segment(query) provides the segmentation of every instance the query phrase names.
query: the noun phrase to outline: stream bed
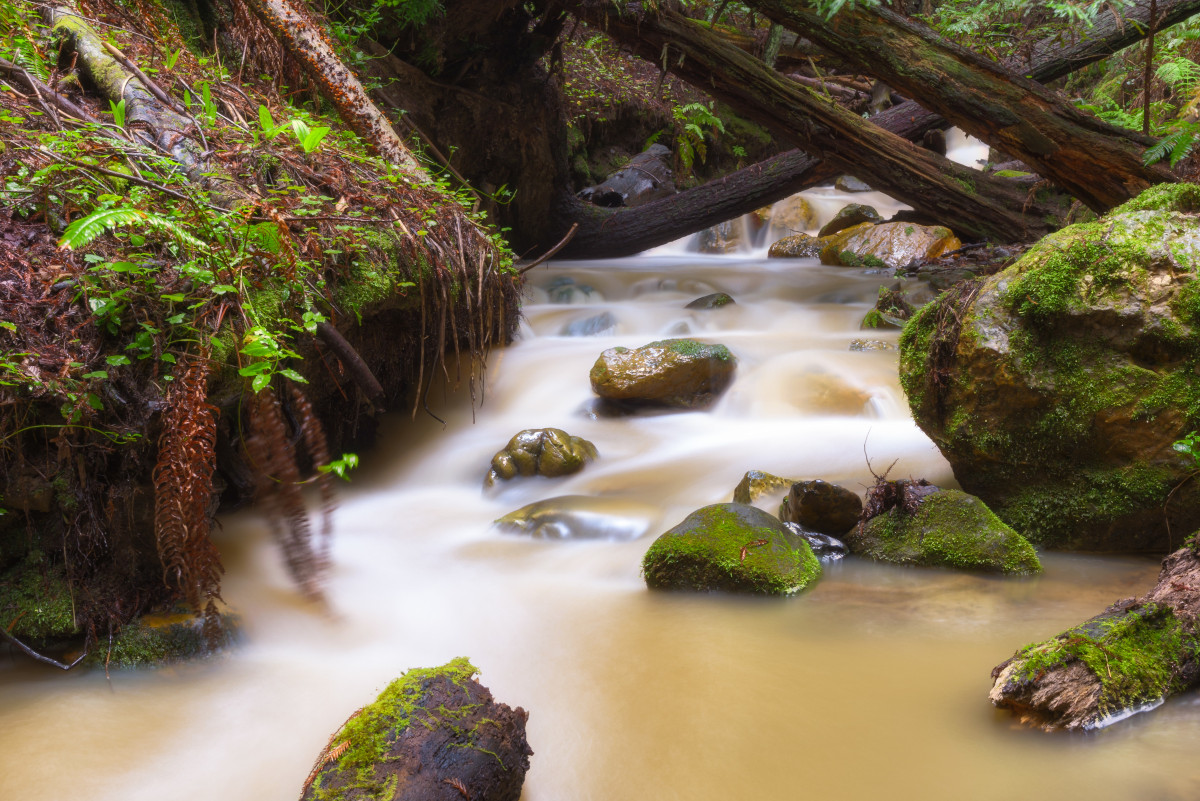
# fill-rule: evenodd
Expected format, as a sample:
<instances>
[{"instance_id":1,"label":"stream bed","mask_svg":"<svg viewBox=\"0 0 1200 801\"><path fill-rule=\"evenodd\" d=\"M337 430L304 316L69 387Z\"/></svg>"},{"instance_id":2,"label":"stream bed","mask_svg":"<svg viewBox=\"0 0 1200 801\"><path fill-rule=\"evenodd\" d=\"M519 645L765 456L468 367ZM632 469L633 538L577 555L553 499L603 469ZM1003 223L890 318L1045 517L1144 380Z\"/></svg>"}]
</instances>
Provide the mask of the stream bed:
<instances>
[{"instance_id":1,"label":"stream bed","mask_svg":"<svg viewBox=\"0 0 1200 801\"><path fill-rule=\"evenodd\" d=\"M1152 559L1045 554L1043 576L1012 580L945 570L899 568L851 558L829 566L813 589L789 599L649 593L639 577L640 558L654 537L700 506L727 500L744 472L754 468L797 479L819 477L865 491L876 471L954 486L948 464L912 422L897 382L895 349L851 351L851 340L866 338L896 344L897 333L858 330L887 275L799 260L703 256L677 251L605 263L556 262L532 271L521 339L490 356L486 396L473 410L462 393L429 400L447 426L424 414L389 418L379 445L342 496L325 612L305 603L288 583L264 521L253 511L227 516L216 536L228 570L222 595L244 618L238 647L205 663L149 671L67 674L6 656L0 664L0 800L85 799L91 801L281 801L295 799L316 755L343 720L404 670L469 655L498 700L530 711L528 735L534 754L523 797L527 801L805 799L1193 799L1200 793L1200 698L1191 693L1115 727L1083 736L1051 736L1022 729L987 703L990 669L1029 641L1049 636L1151 586L1159 565ZM592 415L588 370L602 349L687 335L728 346L740 360L735 384L709 410L618 418ZM481 487L491 456L522 428L557 426L596 443L600 458L574 477L522 480L485 495ZM521 536L493 529L492 520L529 502L582 495L595 514L619 521L590 539ZM730 293L737 304L713 311L684 310L685 303L716 290Z\"/></svg>"}]
</instances>

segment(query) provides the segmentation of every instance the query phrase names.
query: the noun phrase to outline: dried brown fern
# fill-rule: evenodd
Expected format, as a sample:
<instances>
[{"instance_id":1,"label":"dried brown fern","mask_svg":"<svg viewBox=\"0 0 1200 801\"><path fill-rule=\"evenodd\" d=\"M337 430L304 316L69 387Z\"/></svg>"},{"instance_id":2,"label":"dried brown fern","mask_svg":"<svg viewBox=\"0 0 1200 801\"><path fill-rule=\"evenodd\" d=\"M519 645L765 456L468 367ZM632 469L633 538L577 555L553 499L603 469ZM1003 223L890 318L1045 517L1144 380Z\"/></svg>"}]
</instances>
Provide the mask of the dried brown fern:
<instances>
[{"instance_id":1,"label":"dried brown fern","mask_svg":"<svg viewBox=\"0 0 1200 801\"><path fill-rule=\"evenodd\" d=\"M314 600L322 599L321 583L326 561L324 554L315 552L312 543L312 529L301 490L302 481L295 453L279 399L271 387L250 395L249 408L250 432L244 443L256 477L256 497L264 505L272 532L281 547L288 572L306 596ZM305 439L315 465L328 460L322 429L309 404L297 387L290 391L300 436ZM332 510L331 497L323 492L327 512L323 529L323 540L327 542L329 535L329 514ZM322 462L313 450L325 452ZM302 403L296 404L296 396L302 397Z\"/></svg>"},{"instance_id":2,"label":"dried brown fern","mask_svg":"<svg viewBox=\"0 0 1200 801\"><path fill-rule=\"evenodd\" d=\"M208 363L206 354L180 359L175 381L167 393L162 430L158 445L158 459L153 474L155 493L155 535L166 584L176 586L190 606L205 617L205 634L215 640L221 632L215 600L220 598L220 581L223 570L219 554L210 537L209 506L215 467L216 409L206 402Z\"/></svg>"}]
</instances>

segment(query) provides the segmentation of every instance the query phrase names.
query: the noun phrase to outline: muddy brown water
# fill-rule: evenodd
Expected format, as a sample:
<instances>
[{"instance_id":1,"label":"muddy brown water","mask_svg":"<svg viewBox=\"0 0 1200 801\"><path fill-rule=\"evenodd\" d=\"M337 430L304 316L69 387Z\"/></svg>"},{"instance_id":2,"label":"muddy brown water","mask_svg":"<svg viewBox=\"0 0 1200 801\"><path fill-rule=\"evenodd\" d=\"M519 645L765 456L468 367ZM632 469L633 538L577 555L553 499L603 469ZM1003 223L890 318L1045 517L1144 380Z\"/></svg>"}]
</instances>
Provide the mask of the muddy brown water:
<instances>
[{"instance_id":1,"label":"muddy brown water","mask_svg":"<svg viewBox=\"0 0 1200 801\"><path fill-rule=\"evenodd\" d=\"M529 737L534 752L523 798L529 801L656 799L1191 799L1200 794L1200 698L1189 694L1114 727L1084 736L1051 736L1020 729L986 702L990 669L1026 642L1046 637L1150 586L1158 568L1154 560L1050 554L1042 577L1012 580L939 570L904 569L852 559L830 566L815 588L790 600L648 593L638 576L640 558L654 536L703 504L727 500L745 469L760 469L795 478L821 477L861 489L871 481L863 450L877 469L951 485L949 466L909 418L896 378L895 351L851 352L850 341L864 336L895 344L896 333L862 333L857 326L887 277L869 271L823 267L812 261L700 256L678 249L602 265L559 262L532 272L526 323L519 343L492 356L486 398L474 414L462 398L432 399L446 427L427 417L391 420L381 449L349 487L338 518L328 614L304 604L287 582L263 521L252 512L227 517L217 535L228 570L223 595L244 617L243 641L231 653L202 664L140 672L62 674L6 656L0 663L0 800L87 798L91 801L269 801L295 798L313 759L343 720L407 667L437 665L461 654L471 657L498 699L530 710ZM618 419L589 417L587 371L601 349L683 334L726 344L740 359L736 382L710 410ZM594 441L601 458L575 477L519 482L487 497L480 491L489 459L518 429L554 425ZM530 538L495 531L490 521L524 504L565 495L586 496L596 520L619 518L605 539ZM616 324L594 337L563 337L565 327L606 311ZM710 312L683 309L688 300L718 289L734 296L738 305Z\"/></svg>"}]
</instances>

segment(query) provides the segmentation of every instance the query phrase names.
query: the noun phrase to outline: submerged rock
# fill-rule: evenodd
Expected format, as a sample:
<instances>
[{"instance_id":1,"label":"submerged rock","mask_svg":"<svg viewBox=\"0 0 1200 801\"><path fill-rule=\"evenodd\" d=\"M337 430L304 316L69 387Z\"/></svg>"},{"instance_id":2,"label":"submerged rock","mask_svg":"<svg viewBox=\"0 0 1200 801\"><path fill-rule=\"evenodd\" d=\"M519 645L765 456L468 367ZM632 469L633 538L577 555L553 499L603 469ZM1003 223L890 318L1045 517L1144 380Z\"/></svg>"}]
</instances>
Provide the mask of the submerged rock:
<instances>
[{"instance_id":1,"label":"submerged rock","mask_svg":"<svg viewBox=\"0 0 1200 801\"><path fill-rule=\"evenodd\" d=\"M864 224L840 231L835 235L823 240L820 258L823 264L857 267L899 268L939 256L943 253L961 247L961 243L948 228L940 226L925 226L914 223L893 222L868 226Z\"/></svg>"},{"instance_id":2,"label":"submerged rock","mask_svg":"<svg viewBox=\"0 0 1200 801\"><path fill-rule=\"evenodd\" d=\"M741 247L742 239L742 232L738 220L729 220L701 231L698 240L700 253L719 254L734 252Z\"/></svg>"},{"instance_id":3,"label":"submerged rock","mask_svg":"<svg viewBox=\"0 0 1200 801\"><path fill-rule=\"evenodd\" d=\"M776 241L769 247L768 258L819 258L821 247L820 239L804 233L800 233L782 238Z\"/></svg>"},{"instance_id":4,"label":"submerged rock","mask_svg":"<svg viewBox=\"0 0 1200 801\"><path fill-rule=\"evenodd\" d=\"M881 340L863 339L860 338L851 340L849 350L855 352L878 351L888 351L897 349L895 344L886 342Z\"/></svg>"},{"instance_id":5,"label":"submerged rock","mask_svg":"<svg viewBox=\"0 0 1200 801\"><path fill-rule=\"evenodd\" d=\"M391 801L429 801L433 799L472 799L476 801L518 801L532 751L526 739L526 711L495 702L489 690L474 680L478 670L463 657L438 668L411 670L390 684L375 701L352 715L320 755L302 791L301 801L356 801L376 798Z\"/></svg>"},{"instance_id":6,"label":"submerged rock","mask_svg":"<svg viewBox=\"0 0 1200 801\"><path fill-rule=\"evenodd\" d=\"M1026 574L1040 572L1041 566L1033 548L1027 540L1000 520L977 498L957 490L930 488L936 490L917 498L915 511L899 504L847 533L846 542L853 553L892 563L931 566L943 566L991 572Z\"/></svg>"},{"instance_id":7,"label":"submerged rock","mask_svg":"<svg viewBox=\"0 0 1200 801\"><path fill-rule=\"evenodd\" d=\"M696 299L688 303L685 308L689 309L708 310L716 309L731 305L735 305L736 301L730 296L723 292L717 292Z\"/></svg>"},{"instance_id":8,"label":"submerged rock","mask_svg":"<svg viewBox=\"0 0 1200 801\"><path fill-rule=\"evenodd\" d=\"M650 343L634 350L618 347L603 351L590 371L592 390L603 399L673 407L693 408L707 405L732 383L737 360L724 345L708 345L689 339L670 339Z\"/></svg>"},{"instance_id":9,"label":"submerged rock","mask_svg":"<svg viewBox=\"0 0 1200 801\"><path fill-rule=\"evenodd\" d=\"M962 488L983 498L1000 517L1038 543L1059 548L1098 550L1166 550L1174 533L1200 527L1200 482L1185 480L1193 468L1171 445L1200 425L1200 280L1196 279L1200 261L1200 186L1164 183L1093 223L1075 225L1046 237L1009 268L987 279L958 285L916 314L901 336L900 377L916 422L948 459Z\"/></svg>"},{"instance_id":10,"label":"submerged rock","mask_svg":"<svg viewBox=\"0 0 1200 801\"><path fill-rule=\"evenodd\" d=\"M852 227L868 223L874 224L884 222L882 217L873 207L866 205L853 203L845 206L835 214L833 218L819 229L818 237L823 238Z\"/></svg>"},{"instance_id":11,"label":"submerged rock","mask_svg":"<svg viewBox=\"0 0 1200 801\"><path fill-rule=\"evenodd\" d=\"M775 595L788 595L802 590L821 575L820 564L807 543L790 532L773 516L752 506L730 503L708 506L691 513L682 522L659 537L644 555L642 569L648 588L655 589L704 591L719 590L733 592Z\"/></svg>"},{"instance_id":12,"label":"submerged rock","mask_svg":"<svg viewBox=\"0 0 1200 801\"><path fill-rule=\"evenodd\" d=\"M654 507L615 498L570 495L552 498L529 504L496 520L494 525L502 531L544 539L567 540L601 540L624 541L635 539L645 534L653 521L658 519L658 510Z\"/></svg>"},{"instance_id":13,"label":"submerged rock","mask_svg":"<svg viewBox=\"0 0 1200 801\"><path fill-rule=\"evenodd\" d=\"M528 477L532 476L557 477L577 472L598 456L595 446L589 441L556 428L523 430L511 438L505 448L495 454L491 461L492 467L485 480L485 486L490 487L498 480L509 480L519 476Z\"/></svg>"},{"instance_id":14,"label":"submerged rock","mask_svg":"<svg viewBox=\"0 0 1200 801\"><path fill-rule=\"evenodd\" d=\"M546 290L549 302L556 304L567 305L604 302L604 297L591 286L577 283L572 276L560 276L553 281Z\"/></svg>"},{"instance_id":15,"label":"submerged rock","mask_svg":"<svg viewBox=\"0 0 1200 801\"><path fill-rule=\"evenodd\" d=\"M573 321L565 326L562 331L563 336L579 337L598 336L614 332L617 325L617 320L614 315L606 311L583 319Z\"/></svg>"},{"instance_id":16,"label":"submerged rock","mask_svg":"<svg viewBox=\"0 0 1200 801\"><path fill-rule=\"evenodd\" d=\"M782 503L779 516L782 521L795 523L807 530L840 538L857 523L861 515L863 504L858 494L844 487L818 479L794 483Z\"/></svg>"}]
</instances>

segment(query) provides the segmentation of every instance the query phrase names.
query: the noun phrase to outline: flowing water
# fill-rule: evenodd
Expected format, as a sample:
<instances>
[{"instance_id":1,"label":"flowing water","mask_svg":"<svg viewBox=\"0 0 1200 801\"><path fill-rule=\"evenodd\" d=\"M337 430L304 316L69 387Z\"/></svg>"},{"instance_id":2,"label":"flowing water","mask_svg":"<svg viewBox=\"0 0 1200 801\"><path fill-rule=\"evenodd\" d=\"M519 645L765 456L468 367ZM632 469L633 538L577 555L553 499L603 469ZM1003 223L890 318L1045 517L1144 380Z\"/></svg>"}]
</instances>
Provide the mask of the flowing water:
<instances>
[{"instance_id":1,"label":"flowing water","mask_svg":"<svg viewBox=\"0 0 1200 801\"><path fill-rule=\"evenodd\" d=\"M953 484L949 467L909 416L897 383L895 350L851 351L851 340L865 336L895 345L896 334L857 330L886 276L863 270L824 267L811 260L706 257L677 252L599 264L558 262L534 271L520 341L491 357L486 398L476 410L454 395L434 406L445 420L394 418L345 496L339 515L328 614L301 602L283 574L263 521L254 512L228 516L217 536L228 570L223 595L245 618L239 647L206 663L140 672L62 674L15 658L0 659L0 800L263 801L291 799L331 732L403 670L469 655L499 700L530 710L528 736L535 753L522 797L528 801L659 799L1191 799L1200 794L1200 709L1194 694L1087 737L1050 736L1017 728L986 702L990 669L1026 642L1046 637L1150 586L1158 565L1145 559L1047 555L1041 577L1006 579L933 569L904 569L851 558L829 566L814 588L791 599L649 593L639 577L640 558L654 537L701 505L727 500L745 470L759 469L794 478L818 477L864 489L873 469ZM684 334L728 345L739 360L736 382L711 409L616 419L591 415L588 370L601 349ZM523 480L484 495L481 484L491 455L521 428L557 426L595 442L600 459L572 478ZM524 536L495 530L492 520L529 502L582 495L564 506L589 512L591 539ZM685 310L687 301L719 289L738 303L715 311ZM572 325L594 335L565 336Z\"/></svg>"}]
</instances>

